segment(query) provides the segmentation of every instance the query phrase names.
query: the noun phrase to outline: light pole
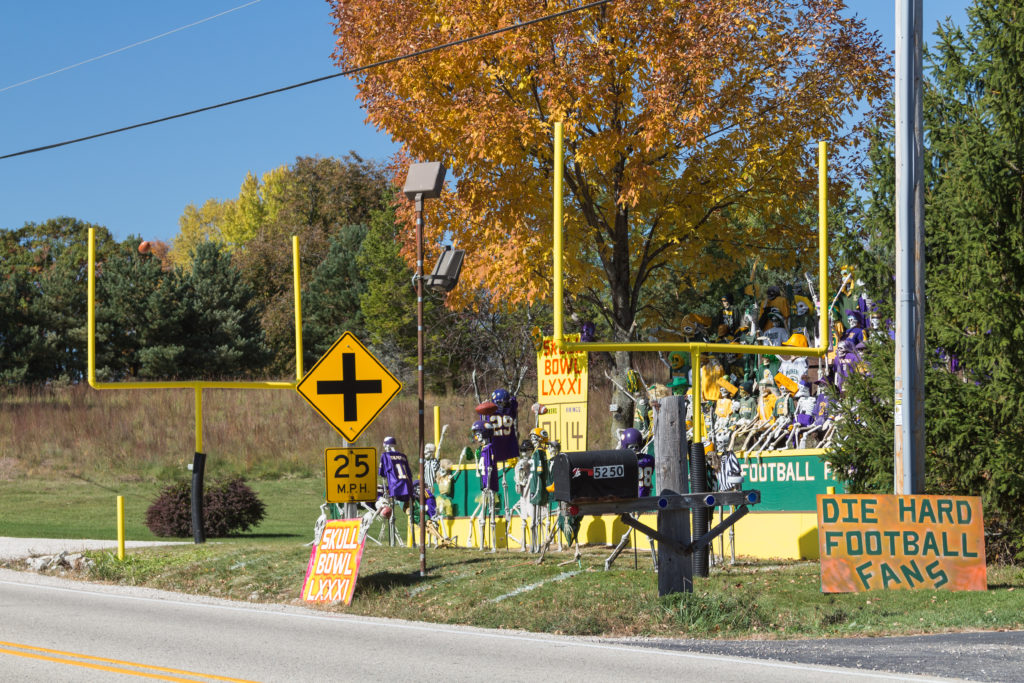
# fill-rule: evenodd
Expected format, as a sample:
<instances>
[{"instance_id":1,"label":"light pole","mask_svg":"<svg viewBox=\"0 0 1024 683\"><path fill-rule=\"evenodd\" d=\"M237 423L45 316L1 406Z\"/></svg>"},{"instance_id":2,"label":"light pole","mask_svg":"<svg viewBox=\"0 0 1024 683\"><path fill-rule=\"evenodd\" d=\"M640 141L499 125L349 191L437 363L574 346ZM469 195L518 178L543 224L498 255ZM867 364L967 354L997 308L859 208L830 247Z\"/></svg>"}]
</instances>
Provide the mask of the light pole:
<instances>
[{"instance_id":1,"label":"light pole","mask_svg":"<svg viewBox=\"0 0 1024 683\"><path fill-rule=\"evenodd\" d=\"M424 278L423 273L423 199L439 197L444 181L446 169L440 162L415 163L410 166L403 192L407 197L415 202L416 220L416 268L415 281L417 300L417 367L418 389L418 456L419 462L420 546L420 576L426 576L425 510L425 482L424 459L425 446L424 425L424 338L423 305Z\"/></svg>"}]
</instances>

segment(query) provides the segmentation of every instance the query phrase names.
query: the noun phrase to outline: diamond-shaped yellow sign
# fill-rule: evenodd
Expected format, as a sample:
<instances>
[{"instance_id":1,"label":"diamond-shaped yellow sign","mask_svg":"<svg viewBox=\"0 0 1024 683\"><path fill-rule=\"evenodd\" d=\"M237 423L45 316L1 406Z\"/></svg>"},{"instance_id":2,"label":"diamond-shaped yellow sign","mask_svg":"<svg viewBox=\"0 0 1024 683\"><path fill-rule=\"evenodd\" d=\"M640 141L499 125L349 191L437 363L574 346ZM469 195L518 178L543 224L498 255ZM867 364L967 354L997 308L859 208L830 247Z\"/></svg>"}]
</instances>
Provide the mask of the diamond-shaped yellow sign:
<instances>
[{"instance_id":1,"label":"diamond-shaped yellow sign","mask_svg":"<svg viewBox=\"0 0 1024 683\"><path fill-rule=\"evenodd\" d=\"M305 375L295 388L348 442L354 442L381 411L401 389L402 385L354 335L346 331Z\"/></svg>"}]
</instances>

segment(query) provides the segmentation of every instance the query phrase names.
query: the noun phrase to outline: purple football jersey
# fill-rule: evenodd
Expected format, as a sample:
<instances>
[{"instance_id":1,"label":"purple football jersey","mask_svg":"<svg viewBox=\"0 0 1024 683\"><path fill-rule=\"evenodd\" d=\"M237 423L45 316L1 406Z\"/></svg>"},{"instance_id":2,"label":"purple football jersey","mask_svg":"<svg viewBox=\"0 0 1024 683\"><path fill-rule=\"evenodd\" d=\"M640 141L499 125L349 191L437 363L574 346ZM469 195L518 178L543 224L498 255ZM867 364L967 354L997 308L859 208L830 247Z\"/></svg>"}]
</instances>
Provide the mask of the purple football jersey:
<instances>
[{"instance_id":1,"label":"purple football jersey","mask_svg":"<svg viewBox=\"0 0 1024 683\"><path fill-rule=\"evenodd\" d=\"M493 444L486 444L481 448L478 464L478 473L480 477L480 486L481 490L485 490L498 491L498 479L497 462L493 448Z\"/></svg>"},{"instance_id":2,"label":"purple football jersey","mask_svg":"<svg viewBox=\"0 0 1024 683\"><path fill-rule=\"evenodd\" d=\"M512 397L503 408L499 408L496 413L486 417L488 424L493 431L492 444L493 453L497 462L503 462L508 459L519 457L519 442L517 430L518 406L517 399Z\"/></svg>"},{"instance_id":3,"label":"purple football jersey","mask_svg":"<svg viewBox=\"0 0 1024 683\"><path fill-rule=\"evenodd\" d=\"M639 478L638 497L644 497L652 495L653 479L655 465L655 461L653 456L645 452L638 453L638 472Z\"/></svg>"},{"instance_id":4,"label":"purple football jersey","mask_svg":"<svg viewBox=\"0 0 1024 683\"><path fill-rule=\"evenodd\" d=\"M388 494L396 500L407 501L411 499L412 488L409 464L406 455L398 451L382 452L379 470L379 475L386 480Z\"/></svg>"}]
</instances>

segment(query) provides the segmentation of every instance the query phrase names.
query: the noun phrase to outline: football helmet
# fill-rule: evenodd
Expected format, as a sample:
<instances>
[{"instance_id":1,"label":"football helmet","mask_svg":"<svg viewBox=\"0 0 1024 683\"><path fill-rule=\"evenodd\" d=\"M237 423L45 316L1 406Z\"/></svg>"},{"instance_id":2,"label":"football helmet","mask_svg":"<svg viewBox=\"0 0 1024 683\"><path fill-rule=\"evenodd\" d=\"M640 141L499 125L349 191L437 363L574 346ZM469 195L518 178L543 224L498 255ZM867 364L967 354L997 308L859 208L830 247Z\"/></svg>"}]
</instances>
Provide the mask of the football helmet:
<instances>
[{"instance_id":1,"label":"football helmet","mask_svg":"<svg viewBox=\"0 0 1024 683\"><path fill-rule=\"evenodd\" d=\"M397 440L392 436L386 436L383 441L383 452L392 452L397 450Z\"/></svg>"},{"instance_id":2,"label":"football helmet","mask_svg":"<svg viewBox=\"0 0 1024 683\"><path fill-rule=\"evenodd\" d=\"M640 431L634 428L626 428L620 433L619 448L633 451L634 453L639 451L643 444L643 437Z\"/></svg>"},{"instance_id":3,"label":"football helmet","mask_svg":"<svg viewBox=\"0 0 1024 683\"><path fill-rule=\"evenodd\" d=\"M510 393L505 389L498 388L492 393L491 400L500 408L504 408L508 403L510 399Z\"/></svg>"},{"instance_id":4,"label":"football helmet","mask_svg":"<svg viewBox=\"0 0 1024 683\"><path fill-rule=\"evenodd\" d=\"M471 425L471 430L474 440L480 442L493 437L493 430L488 423L482 420L478 420Z\"/></svg>"}]
</instances>

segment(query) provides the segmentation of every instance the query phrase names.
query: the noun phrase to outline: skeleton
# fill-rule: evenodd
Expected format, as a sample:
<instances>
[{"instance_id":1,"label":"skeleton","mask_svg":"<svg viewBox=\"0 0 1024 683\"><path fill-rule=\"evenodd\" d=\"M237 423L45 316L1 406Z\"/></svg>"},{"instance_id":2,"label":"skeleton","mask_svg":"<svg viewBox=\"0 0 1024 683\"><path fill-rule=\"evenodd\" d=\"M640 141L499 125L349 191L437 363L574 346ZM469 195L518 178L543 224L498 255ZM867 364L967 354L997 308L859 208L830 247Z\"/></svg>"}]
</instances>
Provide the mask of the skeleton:
<instances>
[{"instance_id":1,"label":"skeleton","mask_svg":"<svg viewBox=\"0 0 1024 683\"><path fill-rule=\"evenodd\" d=\"M431 492L425 492L425 509L417 507L420 514L424 515L425 544L428 537L434 548L450 548L457 547L457 537L453 538L448 536L439 524L440 518L435 498ZM413 500L418 500L418 481L416 487L416 496Z\"/></svg>"},{"instance_id":2,"label":"skeleton","mask_svg":"<svg viewBox=\"0 0 1024 683\"><path fill-rule=\"evenodd\" d=\"M477 505L470 519L471 533L476 532L476 542L480 550L484 550L485 544L485 530L489 524L490 532L490 542L491 552L496 552L496 500L497 466L489 452L492 431L487 424L482 421L478 421L473 424L472 429L474 440L481 445L477 459L477 470L480 477L481 491Z\"/></svg>"},{"instance_id":3,"label":"skeleton","mask_svg":"<svg viewBox=\"0 0 1024 683\"><path fill-rule=\"evenodd\" d=\"M314 536L312 541L307 545L318 546L327 522L328 516L327 512L329 504L327 502L320 505L321 513L315 522L314 527Z\"/></svg>"},{"instance_id":4,"label":"skeleton","mask_svg":"<svg viewBox=\"0 0 1024 683\"><path fill-rule=\"evenodd\" d=\"M652 478L654 466L654 458L648 455L645 450L647 439L636 429L620 430L619 437L619 449L630 450L638 459L638 497L651 495ZM607 572L629 541L633 528L628 528L611 554L605 561L604 567ZM657 557L653 539L649 538L651 554L655 570L657 570ZM637 515L632 515L635 519Z\"/></svg>"},{"instance_id":5,"label":"skeleton","mask_svg":"<svg viewBox=\"0 0 1024 683\"><path fill-rule=\"evenodd\" d=\"M514 487L519 498L513 509L519 515L521 523L521 537L520 550L524 552L528 549L526 544L528 521L532 507L528 500L527 488L531 470L531 461L526 457L521 455L514 468ZM521 448L521 453L526 452Z\"/></svg>"},{"instance_id":6,"label":"skeleton","mask_svg":"<svg viewBox=\"0 0 1024 683\"><path fill-rule=\"evenodd\" d=\"M540 551L540 540L549 515L547 488L548 459L547 450L550 445L548 431L537 426L530 434L530 441L533 448L522 495L520 501L524 524L524 541L526 536L526 516L529 515L530 537L530 551L536 553Z\"/></svg>"},{"instance_id":7,"label":"skeleton","mask_svg":"<svg viewBox=\"0 0 1024 683\"><path fill-rule=\"evenodd\" d=\"M802 381L796 394L795 417L792 430L786 442L787 447L794 447L803 448L807 431L813 428L815 401L815 397L810 395L809 386L806 382Z\"/></svg>"},{"instance_id":8,"label":"skeleton","mask_svg":"<svg viewBox=\"0 0 1024 683\"><path fill-rule=\"evenodd\" d=\"M397 450L397 440L391 436L386 436L383 443L380 468L378 474L385 478L385 494L388 507L392 513L395 507L395 501L399 501L407 514L411 512L412 484L407 457ZM398 534L394 514L387 515L390 545L404 545ZM415 528L410 522L409 527L412 545L416 547Z\"/></svg>"},{"instance_id":9,"label":"skeleton","mask_svg":"<svg viewBox=\"0 0 1024 683\"><path fill-rule=\"evenodd\" d=\"M564 535L569 545L574 545L575 549L574 559L567 562L580 562L581 555L578 537L578 530L580 517L571 515L568 503L559 501L558 515L555 522L551 528L547 538L541 546L536 564L541 564L548 549L553 541L559 537L558 550L562 550L559 534ZM549 460L555 458L560 451L559 441L551 440L548 445L548 452Z\"/></svg>"},{"instance_id":10,"label":"skeleton","mask_svg":"<svg viewBox=\"0 0 1024 683\"><path fill-rule=\"evenodd\" d=\"M361 543L367 539L372 541L378 545L383 545L381 537L387 529L389 537L389 544L401 546L405 544L396 532L394 525L393 505L387 496L384 487L378 487L377 493L378 497L373 507L364 502L362 506L366 511L362 517L360 526L359 539ZM378 518L385 521L376 538L367 534L372 525Z\"/></svg>"},{"instance_id":11,"label":"skeleton","mask_svg":"<svg viewBox=\"0 0 1024 683\"><path fill-rule=\"evenodd\" d=\"M751 420L745 427L737 430L734 434L729 449L743 452L746 460L750 454L751 441L756 440L763 430L769 427L774 419L773 414L774 404L778 397L774 382L770 380L761 383L761 392L757 402L757 408L756 419Z\"/></svg>"},{"instance_id":12,"label":"skeleton","mask_svg":"<svg viewBox=\"0 0 1024 683\"><path fill-rule=\"evenodd\" d=\"M778 384L779 396L773 406L772 415L773 419L770 425L761 438L754 445L752 449L756 451L759 463L761 454L766 450L770 450L777 446L778 442L788 435L794 421L794 404L788 384L789 380L780 374L775 377Z\"/></svg>"}]
</instances>

